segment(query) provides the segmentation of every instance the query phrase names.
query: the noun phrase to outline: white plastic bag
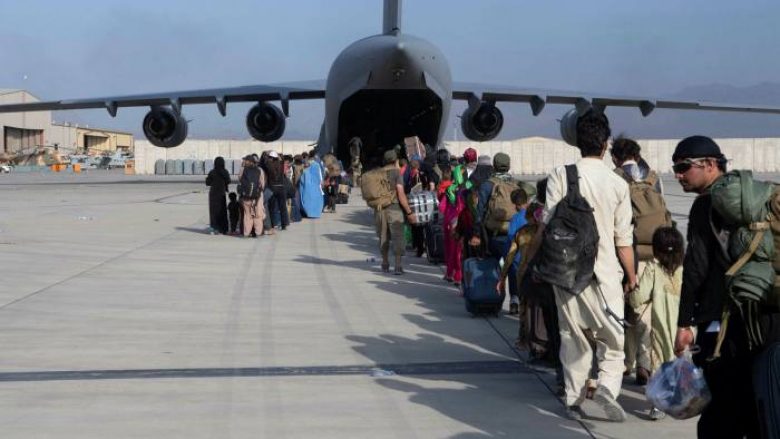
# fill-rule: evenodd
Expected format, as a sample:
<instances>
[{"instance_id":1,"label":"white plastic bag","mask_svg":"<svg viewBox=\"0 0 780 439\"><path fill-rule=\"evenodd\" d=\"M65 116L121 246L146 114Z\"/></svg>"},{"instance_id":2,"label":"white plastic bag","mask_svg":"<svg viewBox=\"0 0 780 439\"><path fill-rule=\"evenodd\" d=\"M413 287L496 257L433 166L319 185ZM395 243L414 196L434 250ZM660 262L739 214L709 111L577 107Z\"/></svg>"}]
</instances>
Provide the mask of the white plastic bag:
<instances>
[{"instance_id":1,"label":"white plastic bag","mask_svg":"<svg viewBox=\"0 0 780 439\"><path fill-rule=\"evenodd\" d=\"M711 395L703 375L703 371L692 363L692 353L686 349L682 356L672 361L663 363L650 379L646 388L646 397L655 407L677 419L687 419L699 415L711 400Z\"/></svg>"}]
</instances>

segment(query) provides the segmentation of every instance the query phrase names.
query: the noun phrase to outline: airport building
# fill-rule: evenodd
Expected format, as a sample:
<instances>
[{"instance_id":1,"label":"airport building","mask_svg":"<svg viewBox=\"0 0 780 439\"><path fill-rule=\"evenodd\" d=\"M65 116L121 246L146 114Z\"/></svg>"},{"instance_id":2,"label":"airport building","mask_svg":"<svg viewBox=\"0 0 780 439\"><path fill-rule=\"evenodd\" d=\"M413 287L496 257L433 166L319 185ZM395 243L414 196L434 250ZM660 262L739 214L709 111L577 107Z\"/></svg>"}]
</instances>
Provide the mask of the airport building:
<instances>
[{"instance_id":1,"label":"airport building","mask_svg":"<svg viewBox=\"0 0 780 439\"><path fill-rule=\"evenodd\" d=\"M97 153L121 151L134 152L134 139L131 133L120 131L97 128L68 123L53 123L51 111L37 111L35 112L0 113L0 153L15 154L29 154L39 147L44 146L58 146L64 153L81 153L90 152ZM27 103L41 101L37 97L24 90L14 89L0 89L0 104Z\"/></svg>"},{"instance_id":2,"label":"airport building","mask_svg":"<svg viewBox=\"0 0 780 439\"><path fill-rule=\"evenodd\" d=\"M51 111L42 111L40 112L5 113L0 113L0 153L30 153L36 148L47 144L46 136L51 126ZM0 105L4 104L38 102L38 98L24 90L10 89L0 89Z\"/></svg>"},{"instance_id":3,"label":"airport building","mask_svg":"<svg viewBox=\"0 0 780 439\"><path fill-rule=\"evenodd\" d=\"M278 141L270 143L262 143L257 141L203 140L188 139L180 146L173 148L157 148L145 140L137 141L135 147L135 173L140 174L155 174L155 164L160 161L177 160L191 162L209 160L219 156L229 159L239 159L249 154L272 149L282 154L296 154L313 149L315 141ZM579 151L561 140L541 137L530 137L514 140L481 142L457 141L445 142L444 146L454 155L462 155L466 148L473 147L482 155L494 156L497 152L504 152L511 157L511 172L516 174L533 175L547 174L555 167L576 162L580 157ZM733 169L751 169L755 172L780 172L780 138L729 138L725 139L715 139L730 160L729 167ZM671 157L679 139L639 139L643 157L652 168L662 173L671 173ZM610 157L606 154L605 161L612 167Z\"/></svg>"},{"instance_id":4,"label":"airport building","mask_svg":"<svg viewBox=\"0 0 780 439\"><path fill-rule=\"evenodd\" d=\"M90 152L95 153L112 153L116 151L134 152L134 138L132 134L128 132L83 126L76 125L69 123L52 122L50 129L50 145L57 145L61 148L69 152L84 153Z\"/></svg>"}]
</instances>

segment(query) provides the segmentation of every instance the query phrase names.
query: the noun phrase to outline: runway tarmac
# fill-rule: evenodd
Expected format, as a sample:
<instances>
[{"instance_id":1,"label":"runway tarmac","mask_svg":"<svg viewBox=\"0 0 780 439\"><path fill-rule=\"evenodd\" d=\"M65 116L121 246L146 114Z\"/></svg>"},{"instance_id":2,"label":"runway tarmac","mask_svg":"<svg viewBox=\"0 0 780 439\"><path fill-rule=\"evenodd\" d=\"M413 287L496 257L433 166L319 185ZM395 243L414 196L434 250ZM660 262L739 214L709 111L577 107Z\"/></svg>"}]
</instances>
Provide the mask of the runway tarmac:
<instances>
[{"instance_id":1,"label":"runway tarmac","mask_svg":"<svg viewBox=\"0 0 780 439\"><path fill-rule=\"evenodd\" d=\"M0 174L0 380L0 424L3 438L178 438L461 438L515 437L532 438L624 438L695 437L695 421L649 421L643 391L627 380L620 398L630 417L625 424L608 423L595 404L583 406L589 417L580 423L563 419L563 406L555 396L552 370L526 365L524 353L512 349L519 321L507 315L489 319L469 317L454 287L441 281L442 269L414 256L406 257L407 275L381 274L371 214L358 196L318 220L305 220L272 237L245 239L204 234L208 219L206 188L201 177L143 177L96 171L83 174ZM684 230L692 195L682 193L673 179L664 180L671 211Z\"/></svg>"}]
</instances>

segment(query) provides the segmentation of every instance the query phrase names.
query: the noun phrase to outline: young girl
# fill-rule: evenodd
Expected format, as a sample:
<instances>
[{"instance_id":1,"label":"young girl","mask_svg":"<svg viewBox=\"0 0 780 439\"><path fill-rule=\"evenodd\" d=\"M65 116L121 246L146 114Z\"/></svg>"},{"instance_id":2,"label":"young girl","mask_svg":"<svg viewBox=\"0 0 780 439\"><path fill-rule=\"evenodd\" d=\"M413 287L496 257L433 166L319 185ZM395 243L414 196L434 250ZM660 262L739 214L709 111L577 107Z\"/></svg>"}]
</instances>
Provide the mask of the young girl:
<instances>
[{"instance_id":1,"label":"young girl","mask_svg":"<svg viewBox=\"0 0 780 439\"><path fill-rule=\"evenodd\" d=\"M663 362L674 360L674 340L677 323L682 281L683 239L681 233L672 227L660 227L653 233L652 243L654 259L648 263L639 281L638 287L633 291L629 293L628 300L632 307L651 313L651 373L658 369ZM652 420L663 418L663 413L653 407L650 413Z\"/></svg>"},{"instance_id":2,"label":"young girl","mask_svg":"<svg viewBox=\"0 0 780 439\"><path fill-rule=\"evenodd\" d=\"M459 219L465 207L464 197L462 193L463 189L467 187L466 170L460 165L452 169L450 181L440 195L440 209L443 208L442 212L444 224L444 248L446 268L444 280L448 282L452 282L458 287L462 280L463 240L459 230L461 223Z\"/></svg>"},{"instance_id":3,"label":"young girl","mask_svg":"<svg viewBox=\"0 0 780 439\"><path fill-rule=\"evenodd\" d=\"M516 284L519 289L522 284L522 277L526 270L529 262L526 257L528 246L536 233L543 209L543 205L537 203L533 203L525 209L525 216L526 224L516 232L512 238L509 249L505 257L505 261L496 289L499 295L504 290L505 284L507 278L510 274L516 276ZM519 348L526 348L530 329L529 323L525 317L528 303L523 291L519 291L519 294L521 303L518 307L518 313L520 316L520 324L519 335L516 345ZM515 255L519 252L521 257L517 270L512 270L512 262L515 261Z\"/></svg>"}]
</instances>

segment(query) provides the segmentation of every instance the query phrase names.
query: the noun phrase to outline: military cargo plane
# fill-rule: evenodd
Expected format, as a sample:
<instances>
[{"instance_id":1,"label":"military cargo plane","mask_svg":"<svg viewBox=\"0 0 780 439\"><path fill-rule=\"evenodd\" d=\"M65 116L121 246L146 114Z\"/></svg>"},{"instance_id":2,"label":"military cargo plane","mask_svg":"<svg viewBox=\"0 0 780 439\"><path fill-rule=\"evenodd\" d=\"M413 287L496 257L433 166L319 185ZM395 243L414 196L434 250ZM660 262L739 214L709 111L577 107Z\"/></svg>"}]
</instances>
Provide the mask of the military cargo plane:
<instances>
[{"instance_id":1,"label":"military cargo plane","mask_svg":"<svg viewBox=\"0 0 780 439\"><path fill-rule=\"evenodd\" d=\"M610 96L589 93L526 89L514 87L453 82L447 60L435 44L401 32L401 0L384 0L383 32L357 41L345 48L332 64L326 81L317 81L270 85L254 85L238 87L2 105L0 112L14 112L104 108L113 118L121 107L151 107L142 122L143 133L152 144L166 148L179 146L187 138L188 124L182 113L185 104L215 104L220 114L225 117L228 103L256 102L246 116L247 130L253 138L265 142L275 141L284 134L290 100L325 99L325 116L317 144L319 155L332 152L346 164L356 155L367 169L377 165L385 150L403 142L404 137L416 136L425 144L438 146L443 140L452 100L465 100L468 105L461 118L461 128L466 138L475 141L487 141L497 137L505 121L497 103L512 102L527 103L536 117L549 103L571 106L560 120L561 135L567 143L574 144L577 117L592 108L601 111L610 106L635 107L646 117L657 108L691 110L730 111L780 114L780 108L661 99L645 97Z\"/></svg>"}]
</instances>

